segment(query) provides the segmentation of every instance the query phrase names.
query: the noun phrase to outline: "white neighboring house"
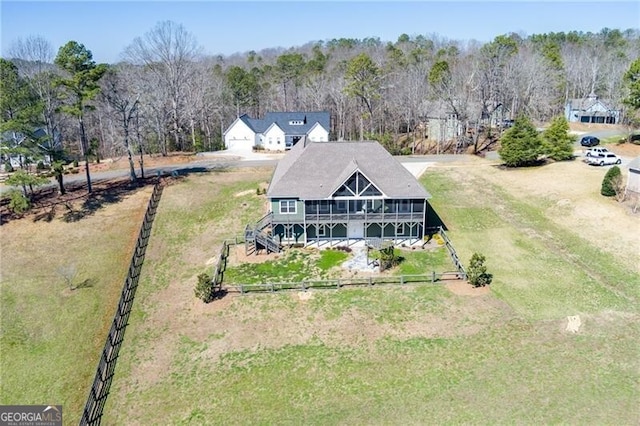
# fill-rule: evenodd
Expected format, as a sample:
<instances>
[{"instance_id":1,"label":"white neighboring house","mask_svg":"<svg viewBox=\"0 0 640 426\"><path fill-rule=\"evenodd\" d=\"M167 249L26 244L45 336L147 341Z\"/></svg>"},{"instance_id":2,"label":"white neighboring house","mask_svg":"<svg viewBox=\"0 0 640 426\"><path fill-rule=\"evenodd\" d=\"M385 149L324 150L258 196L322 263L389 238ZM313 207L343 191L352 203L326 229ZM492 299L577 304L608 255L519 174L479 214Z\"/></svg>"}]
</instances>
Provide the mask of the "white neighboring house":
<instances>
[{"instance_id":1,"label":"white neighboring house","mask_svg":"<svg viewBox=\"0 0 640 426\"><path fill-rule=\"evenodd\" d=\"M629 194L633 193L634 194L640 196L640 157L637 157L631 161L628 166L629 172L628 176L626 189Z\"/></svg>"},{"instance_id":2,"label":"white neighboring house","mask_svg":"<svg viewBox=\"0 0 640 426\"><path fill-rule=\"evenodd\" d=\"M565 106L565 118L570 122L590 123L609 124L618 124L620 116L620 111L612 108L592 93L586 99L570 99Z\"/></svg>"},{"instance_id":3,"label":"white neighboring house","mask_svg":"<svg viewBox=\"0 0 640 426\"><path fill-rule=\"evenodd\" d=\"M249 152L256 146L269 151L281 151L288 150L304 137L311 141L324 142L329 141L330 123L330 113L326 111L316 112L268 112L263 119L252 119L247 114L243 114L234 121L224 133L225 149Z\"/></svg>"}]
</instances>

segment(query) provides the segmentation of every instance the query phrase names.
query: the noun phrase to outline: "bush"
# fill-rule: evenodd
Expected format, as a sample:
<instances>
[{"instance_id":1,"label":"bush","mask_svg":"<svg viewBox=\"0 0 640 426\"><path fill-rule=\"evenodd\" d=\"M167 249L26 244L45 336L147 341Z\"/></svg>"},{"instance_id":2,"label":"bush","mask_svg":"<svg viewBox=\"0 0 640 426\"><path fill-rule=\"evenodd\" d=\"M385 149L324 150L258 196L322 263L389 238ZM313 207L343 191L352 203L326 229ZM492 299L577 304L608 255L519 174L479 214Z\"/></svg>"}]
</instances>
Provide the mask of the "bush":
<instances>
[{"instance_id":1,"label":"bush","mask_svg":"<svg viewBox=\"0 0 640 426\"><path fill-rule=\"evenodd\" d=\"M31 208L31 203L29 199L25 196L23 192L19 190L14 189L9 192L9 208L14 212L18 214L22 214L23 213Z\"/></svg>"},{"instance_id":2,"label":"bush","mask_svg":"<svg viewBox=\"0 0 640 426\"><path fill-rule=\"evenodd\" d=\"M72 163L73 167L77 168L79 165L78 160L74 160Z\"/></svg>"},{"instance_id":3,"label":"bush","mask_svg":"<svg viewBox=\"0 0 640 426\"><path fill-rule=\"evenodd\" d=\"M38 170L40 171L48 169L48 165L47 167L43 162L44 161L38 161L38 162L36 166L36 170Z\"/></svg>"},{"instance_id":4,"label":"bush","mask_svg":"<svg viewBox=\"0 0 640 426\"><path fill-rule=\"evenodd\" d=\"M609 197L617 195L617 191L621 177L621 169L617 166L613 166L608 170L603 179L601 189L601 195Z\"/></svg>"},{"instance_id":5,"label":"bush","mask_svg":"<svg viewBox=\"0 0 640 426\"><path fill-rule=\"evenodd\" d=\"M394 267L400 264L402 258L396 254L393 246L388 246L390 247L381 248L379 252L380 252L380 257L379 261L380 265L380 272Z\"/></svg>"},{"instance_id":6,"label":"bush","mask_svg":"<svg viewBox=\"0 0 640 426\"><path fill-rule=\"evenodd\" d=\"M203 273L198 276L198 281L194 290L196 297L207 303L211 302L214 298L214 289L212 277L208 273Z\"/></svg>"},{"instance_id":7,"label":"bush","mask_svg":"<svg viewBox=\"0 0 640 426\"><path fill-rule=\"evenodd\" d=\"M14 169L9 160L4 163L4 168L5 172L11 173L9 172L14 172Z\"/></svg>"},{"instance_id":8,"label":"bush","mask_svg":"<svg viewBox=\"0 0 640 426\"><path fill-rule=\"evenodd\" d=\"M487 285L491 284L493 278L492 274L487 273L487 269L484 264L486 259L484 255L478 253L474 253L471 257L467 273L467 278L469 283L474 287L483 287Z\"/></svg>"}]
</instances>

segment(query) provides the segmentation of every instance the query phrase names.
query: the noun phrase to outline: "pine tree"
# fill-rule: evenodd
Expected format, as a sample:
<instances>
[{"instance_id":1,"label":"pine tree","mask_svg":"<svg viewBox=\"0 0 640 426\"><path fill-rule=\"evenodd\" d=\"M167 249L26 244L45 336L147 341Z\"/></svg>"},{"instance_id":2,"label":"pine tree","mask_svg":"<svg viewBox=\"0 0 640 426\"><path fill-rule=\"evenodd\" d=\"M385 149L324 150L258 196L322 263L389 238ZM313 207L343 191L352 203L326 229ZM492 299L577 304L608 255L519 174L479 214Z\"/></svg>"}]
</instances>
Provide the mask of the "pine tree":
<instances>
[{"instance_id":1,"label":"pine tree","mask_svg":"<svg viewBox=\"0 0 640 426\"><path fill-rule=\"evenodd\" d=\"M519 167L533 164L538 160L539 156L542 152L542 141L531 121L527 117L521 116L515 119L514 126L504 133L500 141L501 146L498 151L501 158L505 164L510 167Z\"/></svg>"},{"instance_id":2,"label":"pine tree","mask_svg":"<svg viewBox=\"0 0 640 426\"><path fill-rule=\"evenodd\" d=\"M544 131L542 136L544 153L550 158L557 161L563 161L573 159L573 148L574 138L569 133L569 126L566 118L562 116L557 116L552 122L548 129Z\"/></svg>"}]
</instances>

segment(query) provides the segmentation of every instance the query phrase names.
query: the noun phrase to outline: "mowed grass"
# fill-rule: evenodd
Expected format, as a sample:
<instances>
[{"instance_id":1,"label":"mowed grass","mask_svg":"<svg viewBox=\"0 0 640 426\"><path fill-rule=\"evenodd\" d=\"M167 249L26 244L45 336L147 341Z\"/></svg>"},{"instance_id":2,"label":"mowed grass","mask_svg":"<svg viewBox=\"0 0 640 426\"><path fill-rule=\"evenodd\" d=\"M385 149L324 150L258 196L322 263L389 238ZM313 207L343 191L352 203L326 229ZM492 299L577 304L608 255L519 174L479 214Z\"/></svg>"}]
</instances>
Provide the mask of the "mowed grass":
<instances>
[{"instance_id":1,"label":"mowed grass","mask_svg":"<svg viewBox=\"0 0 640 426\"><path fill-rule=\"evenodd\" d=\"M457 174L452 179L453 171L432 171L423 180L431 190L439 195L432 200L433 207L442 214L459 255L466 264L474 251L486 254L489 271L496 275L491 290L506 301L523 316L533 319L550 319L578 313L593 313L608 310L636 313L640 302L640 278L629 265L622 264L614 254L602 251L571 231L556 224L543 213L544 199L517 199L499 187L474 175Z\"/></svg>"},{"instance_id":2,"label":"mowed grass","mask_svg":"<svg viewBox=\"0 0 640 426\"><path fill-rule=\"evenodd\" d=\"M635 424L640 416L639 361L638 276L616 260L615 253L603 252L546 217L540 200L516 198L476 173L453 169L429 170L422 180L434 196L432 203L449 228L448 233L464 262L477 250L486 255L488 268L495 278L488 296L463 296L452 293L441 285L425 285L312 291L310 300L291 292L226 297L204 306L193 297L195 278L222 242L264 212L262 200L250 194L235 198L234 194L254 188L260 177L248 175L193 177L165 190L153 234L147 264L103 420L109 424L134 423L199 424L433 424L449 423L498 424L510 423ZM566 316L580 314L583 324L578 335L565 332ZM190 201L185 209L185 193Z\"/></svg>"},{"instance_id":3,"label":"mowed grass","mask_svg":"<svg viewBox=\"0 0 640 426\"><path fill-rule=\"evenodd\" d=\"M2 278L0 282L1 299L0 362L0 404L63 404L65 424L78 424L116 307L151 190L146 188L126 197L120 203L104 206L95 213L76 222L65 223L59 214L50 222L33 220L33 216L10 222L2 226ZM84 287L70 291L58 269L75 265L77 273L73 285L84 283Z\"/></svg>"}]
</instances>

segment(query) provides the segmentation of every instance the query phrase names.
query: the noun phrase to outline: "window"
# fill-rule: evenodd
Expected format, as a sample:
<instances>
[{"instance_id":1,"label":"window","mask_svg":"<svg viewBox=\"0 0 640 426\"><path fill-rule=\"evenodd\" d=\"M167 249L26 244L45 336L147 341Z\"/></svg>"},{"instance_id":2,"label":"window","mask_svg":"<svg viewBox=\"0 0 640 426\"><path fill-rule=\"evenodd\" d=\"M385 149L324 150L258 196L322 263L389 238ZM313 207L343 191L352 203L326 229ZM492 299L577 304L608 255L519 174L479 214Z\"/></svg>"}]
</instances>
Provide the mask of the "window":
<instances>
[{"instance_id":1,"label":"window","mask_svg":"<svg viewBox=\"0 0 640 426\"><path fill-rule=\"evenodd\" d=\"M318 237L322 237L326 236L326 226L324 225L318 225L317 235Z\"/></svg>"},{"instance_id":2,"label":"window","mask_svg":"<svg viewBox=\"0 0 640 426\"><path fill-rule=\"evenodd\" d=\"M296 200L280 200L280 214L296 214Z\"/></svg>"},{"instance_id":3,"label":"window","mask_svg":"<svg viewBox=\"0 0 640 426\"><path fill-rule=\"evenodd\" d=\"M279 136L277 139L277 144L280 144L281 142Z\"/></svg>"},{"instance_id":4,"label":"window","mask_svg":"<svg viewBox=\"0 0 640 426\"><path fill-rule=\"evenodd\" d=\"M347 205L346 200L337 200L337 204L336 204L338 212L346 212L347 208Z\"/></svg>"},{"instance_id":5,"label":"window","mask_svg":"<svg viewBox=\"0 0 640 426\"><path fill-rule=\"evenodd\" d=\"M404 235L405 231L405 228L404 223L398 223L400 224L396 224L395 228L396 234L397 235Z\"/></svg>"},{"instance_id":6,"label":"window","mask_svg":"<svg viewBox=\"0 0 640 426\"><path fill-rule=\"evenodd\" d=\"M410 210L410 201L408 200L401 200L399 204L399 212L409 212Z\"/></svg>"},{"instance_id":7,"label":"window","mask_svg":"<svg viewBox=\"0 0 640 426\"><path fill-rule=\"evenodd\" d=\"M272 137L269 137L269 144L272 144Z\"/></svg>"},{"instance_id":8,"label":"window","mask_svg":"<svg viewBox=\"0 0 640 426\"><path fill-rule=\"evenodd\" d=\"M323 200L321 201L319 201L319 212L322 213L326 214L330 212L329 202Z\"/></svg>"},{"instance_id":9,"label":"window","mask_svg":"<svg viewBox=\"0 0 640 426\"><path fill-rule=\"evenodd\" d=\"M362 175L358 172L357 172L349 178L336 192L333 196L361 197L359 196L382 196L381 192L377 190L378 189Z\"/></svg>"}]
</instances>

